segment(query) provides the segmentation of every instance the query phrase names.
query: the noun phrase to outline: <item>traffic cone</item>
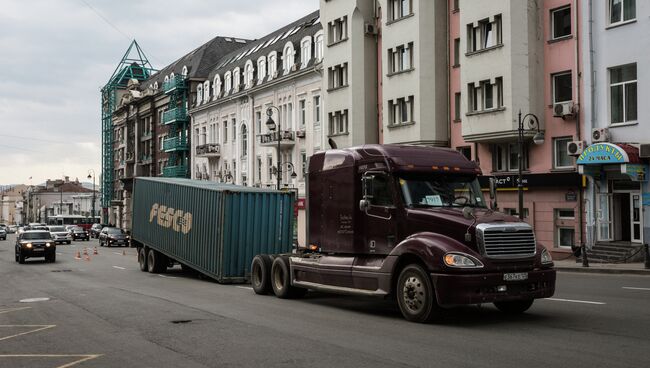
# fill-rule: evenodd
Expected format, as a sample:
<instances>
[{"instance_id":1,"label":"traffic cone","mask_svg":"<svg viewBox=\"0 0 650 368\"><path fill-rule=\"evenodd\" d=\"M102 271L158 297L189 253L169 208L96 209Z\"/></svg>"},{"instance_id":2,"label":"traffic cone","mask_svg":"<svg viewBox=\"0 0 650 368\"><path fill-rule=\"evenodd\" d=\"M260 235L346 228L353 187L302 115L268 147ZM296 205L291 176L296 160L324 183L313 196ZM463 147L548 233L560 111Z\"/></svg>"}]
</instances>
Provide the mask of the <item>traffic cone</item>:
<instances>
[{"instance_id":1,"label":"traffic cone","mask_svg":"<svg viewBox=\"0 0 650 368\"><path fill-rule=\"evenodd\" d=\"M93 255L98 255L98 252L97 247L94 247Z\"/></svg>"},{"instance_id":2,"label":"traffic cone","mask_svg":"<svg viewBox=\"0 0 650 368\"><path fill-rule=\"evenodd\" d=\"M84 248L83 251L83 255L87 256L88 255L88 251L87 248Z\"/></svg>"},{"instance_id":3,"label":"traffic cone","mask_svg":"<svg viewBox=\"0 0 650 368\"><path fill-rule=\"evenodd\" d=\"M90 261L91 260L89 256L89 255L86 254L84 259L86 260L84 261Z\"/></svg>"},{"instance_id":4,"label":"traffic cone","mask_svg":"<svg viewBox=\"0 0 650 368\"><path fill-rule=\"evenodd\" d=\"M75 257L76 258L74 259L81 260L81 256L80 251L77 251Z\"/></svg>"},{"instance_id":5,"label":"traffic cone","mask_svg":"<svg viewBox=\"0 0 650 368\"><path fill-rule=\"evenodd\" d=\"M126 251L124 250L123 249L122 255L125 256L126 255Z\"/></svg>"}]
</instances>

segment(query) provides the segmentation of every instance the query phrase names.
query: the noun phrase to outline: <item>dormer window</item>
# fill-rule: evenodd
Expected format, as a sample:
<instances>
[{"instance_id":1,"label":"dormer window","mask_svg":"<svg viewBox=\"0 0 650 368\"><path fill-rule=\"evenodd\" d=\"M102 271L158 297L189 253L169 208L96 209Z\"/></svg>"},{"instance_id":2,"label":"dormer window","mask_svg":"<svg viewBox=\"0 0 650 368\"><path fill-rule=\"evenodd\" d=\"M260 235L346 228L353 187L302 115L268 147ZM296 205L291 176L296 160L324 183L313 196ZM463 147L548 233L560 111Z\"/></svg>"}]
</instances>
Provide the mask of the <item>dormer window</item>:
<instances>
[{"instance_id":1,"label":"dormer window","mask_svg":"<svg viewBox=\"0 0 650 368\"><path fill-rule=\"evenodd\" d=\"M203 89L204 91L203 101L207 103L210 99L210 81L206 81L205 80Z\"/></svg>"},{"instance_id":2,"label":"dormer window","mask_svg":"<svg viewBox=\"0 0 650 368\"><path fill-rule=\"evenodd\" d=\"M187 77L188 71L188 70L187 66L183 66L181 73L181 74L183 77Z\"/></svg>"},{"instance_id":3,"label":"dormer window","mask_svg":"<svg viewBox=\"0 0 650 368\"><path fill-rule=\"evenodd\" d=\"M319 31L316 35L315 37L314 48L314 56L316 60L316 62L318 62L322 61L323 57L324 37L323 31Z\"/></svg>"},{"instance_id":4,"label":"dormer window","mask_svg":"<svg viewBox=\"0 0 650 368\"><path fill-rule=\"evenodd\" d=\"M200 105L202 103L203 99L203 85L201 84L200 83L197 87L197 94L196 105Z\"/></svg>"},{"instance_id":5,"label":"dormer window","mask_svg":"<svg viewBox=\"0 0 650 368\"><path fill-rule=\"evenodd\" d=\"M233 92L238 92L241 82L241 72L239 67L238 67L234 69L233 74Z\"/></svg>"},{"instance_id":6,"label":"dormer window","mask_svg":"<svg viewBox=\"0 0 650 368\"><path fill-rule=\"evenodd\" d=\"M311 50L312 40L310 36L305 36L301 41L301 54L300 52L301 60L301 69L306 67L309 62L311 58Z\"/></svg>"},{"instance_id":7,"label":"dormer window","mask_svg":"<svg viewBox=\"0 0 650 368\"><path fill-rule=\"evenodd\" d=\"M258 84L263 82L264 78L267 76L266 69L266 58L263 56L258 59L257 63L258 79Z\"/></svg>"},{"instance_id":8,"label":"dormer window","mask_svg":"<svg viewBox=\"0 0 650 368\"><path fill-rule=\"evenodd\" d=\"M173 81L175 77L175 74L172 72L169 77L171 81Z\"/></svg>"},{"instance_id":9,"label":"dormer window","mask_svg":"<svg viewBox=\"0 0 650 368\"><path fill-rule=\"evenodd\" d=\"M232 86L232 74L229 70L225 75L225 87L224 94L228 94L231 92Z\"/></svg>"},{"instance_id":10,"label":"dormer window","mask_svg":"<svg viewBox=\"0 0 650 368\"><path fill-rule=\"evenodd\" d=\"M284 47L283 52L283 67L284 75L288 74L295 63L294 59L295 57L295 51L292 43L288 42Z\"/></svg>"},{"instance_id":11,"label":"dormer window","mask_svg":"<svg viewBox=\"0 0 650 368\"><path fill-rule=\"evenodd\" d=\"M245 65L244 74L244 76L245 88L249 88L253 86L254 80L254 69L253 64L251 60L248 60Z\"/></svg>"},{"instance_id":12,"label":"dormer window","mask_svg":"<svg viewBox=\"0 0 650 368\"><path fill-rule=\"evenodd\" d=\"M270 53L268 57L268 67L269 81L277 76L277 52L273 51L275 52Z\"/></svg>"},{"instance_id":13,"label":"dormer window","mask_svg":"<svg viewBox=\"0 0 650 368\"><path fill-rule=\"evenodd\" d=\"M221 80L219 75L217 74L214 78L213 83L213 87L214 91L213 93L215 101L219 96L221 93Z\"/></svg>"}]
</instances>

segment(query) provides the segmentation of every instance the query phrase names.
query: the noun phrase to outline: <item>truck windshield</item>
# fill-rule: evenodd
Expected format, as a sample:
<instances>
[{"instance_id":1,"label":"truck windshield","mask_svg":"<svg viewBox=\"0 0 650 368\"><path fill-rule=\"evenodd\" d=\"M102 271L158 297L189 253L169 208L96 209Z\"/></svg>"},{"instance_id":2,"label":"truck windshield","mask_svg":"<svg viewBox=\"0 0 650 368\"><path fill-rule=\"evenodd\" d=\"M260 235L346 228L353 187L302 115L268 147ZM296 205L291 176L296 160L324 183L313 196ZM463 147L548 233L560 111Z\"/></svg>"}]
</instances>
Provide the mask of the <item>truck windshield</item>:
<instances>
[{"instance_id":1,"label":"truck windshield","mask_svg":"<svg viewBox=\"0 0 650 368\"><path fill-rule=\"evenodd\" d=\"M398 177L405 205L408 207L466 207L464 206L484 208L486 207L478 181L475 176L453 175L402 175Z\"/></svg>"}]
</instances>

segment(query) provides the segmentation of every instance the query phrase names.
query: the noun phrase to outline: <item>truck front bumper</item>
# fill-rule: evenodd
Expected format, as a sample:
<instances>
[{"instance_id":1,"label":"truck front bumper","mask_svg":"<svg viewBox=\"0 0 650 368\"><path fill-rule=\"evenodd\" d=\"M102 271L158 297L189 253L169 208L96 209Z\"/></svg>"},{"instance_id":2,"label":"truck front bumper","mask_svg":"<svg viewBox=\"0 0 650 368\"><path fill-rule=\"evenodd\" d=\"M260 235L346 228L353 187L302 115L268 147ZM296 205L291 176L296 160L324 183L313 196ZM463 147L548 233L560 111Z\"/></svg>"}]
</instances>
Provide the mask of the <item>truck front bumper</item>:
<instances>
[{"instance_id":1,"label":"truck front bumper","mask_svg":"<svg viewBox=\"0 0 650 368\"><path fill-rule=\"evenodd\" d=\"M504 273L490 273L462 275L432 273L431 277L435 288L438 304L442 306L447 306L521 300L527 299L546 298L553 296L555 289L556 271L552 269L539 269L527 272L528 278L522 281L504 281Z\"/></svg>"}]
</instances>

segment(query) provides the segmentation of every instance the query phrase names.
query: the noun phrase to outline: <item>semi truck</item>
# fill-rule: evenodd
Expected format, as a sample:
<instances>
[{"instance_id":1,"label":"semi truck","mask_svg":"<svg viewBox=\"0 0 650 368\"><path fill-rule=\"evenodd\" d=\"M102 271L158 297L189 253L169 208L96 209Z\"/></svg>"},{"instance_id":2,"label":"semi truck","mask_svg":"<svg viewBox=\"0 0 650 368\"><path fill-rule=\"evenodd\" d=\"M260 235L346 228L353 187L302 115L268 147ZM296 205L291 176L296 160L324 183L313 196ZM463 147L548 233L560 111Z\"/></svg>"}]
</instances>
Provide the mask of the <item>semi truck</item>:
<instances>
[{"instance_id":1,"label":"semi truck","mask_svg":"<svg viewBox=\"0 0 650 368\"><path fill-rule=\"evenodd\" d=\"M519 219L496 211L496 183L491 179L490 191L490 206L486 203L478 179L481 171L477 164L465 158L461 153L449 149L394 145L366 145L345 149L334 149L314 154L310 159L306 185L307 243L288 253L261 253L254 256L251 265L251 284L256 294L274 293L278 298L295 298L304 295L308 290L344 294L395 298L404 319L415 322L426 322L438 319L448 307L471 304L492 303L500 310L507 313L523 313L531 307L535 299L551 297L554 293L556 274L550 253L536 241L532 227Z\"/></svg>"}]
</instances>

